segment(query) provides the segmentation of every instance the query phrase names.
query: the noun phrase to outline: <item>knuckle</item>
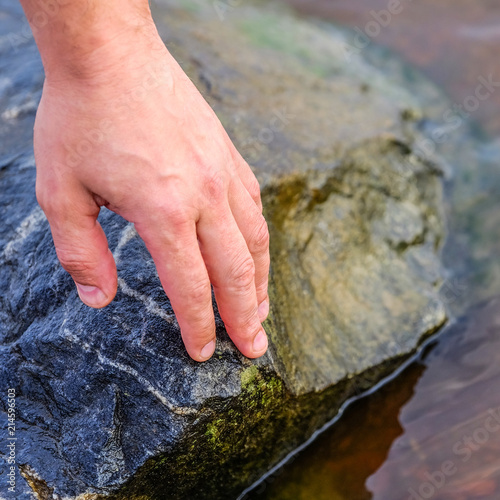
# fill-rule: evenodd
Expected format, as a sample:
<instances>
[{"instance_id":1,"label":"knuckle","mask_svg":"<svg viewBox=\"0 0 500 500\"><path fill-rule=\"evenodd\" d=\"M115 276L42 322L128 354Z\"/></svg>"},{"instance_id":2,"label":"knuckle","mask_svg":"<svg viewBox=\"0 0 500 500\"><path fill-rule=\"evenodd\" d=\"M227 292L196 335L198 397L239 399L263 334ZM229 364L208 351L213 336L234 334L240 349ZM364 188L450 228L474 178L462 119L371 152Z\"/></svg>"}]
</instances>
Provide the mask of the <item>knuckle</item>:
<instances>
[{"instance_id":1,"label":"knuckle","mask_svg":"<svg viewBox=\"0 0 500 500\"><path fill-rule=\"evenodd\" d=\"M154 211L160 220L159 222L162 223L168 222L169 226L173 228L174 231L181 231L190 225L193 219L191 212L186 205L179 201L170 200L167 202L163 202L155 203Z\"/></svg>"},{"instance_id":2,"label":"knuckle","mask_svg":"<svg viewBox=\"0 0 500 500\"><path fill-rule=\"evenodd\" d=\"M189 199L186 195L186 182L174 175L170 175L165 178L161 177L155 180L156 189L153 194L143 189L139 188L133 196L134 204L143 207L149 218L162 223L168 222L175 225L183 225L190 221L193 217L194 208L190 206Z\"/></svg>"},{"instance_id":3,"label":"knuckle","mask_svg":"<svg viewBox=\"0 0 500 500\"><path fill-rule=\"evenodd\" d=\"M256 317L256 312L257 311L253 310L245 315L241 317L230 320L224 320L225 325L227 330L232 333L237 333L240 338L244 339L248 339L253 338L257 334L261 327L261 326Z\"/></svg>"},{"instance_id":4,"label":"knuckle","mask_svg":"<svg viewBox=\"0 0 500 500\"><path fill-rule=\"evenodd\" d=\"M52 195L48 190L41 187L37 182L36 189L36 198L38 203L47 217L52 216L57 216L57 215L65 212L64 204L59 198Z\"/></svg>"},{"instance_id":5,"label":"knuckle","mask_svg":"<svg viewBox=\"0 0 500 500\"><path fill-rule=\"evenodd\" d=\"M261 192L259 183L253 174L252 177L250 181L249 182L247 189L249 193L252 198L257 204L261 204Z\"/></svg>"},{"instance_id":6,"label":"knuckle","mask_svg":"<svg viewBox=\"0 0 500 500\"><path fill-rule=\"evenodd\" d=\"M209 280L203 279L204 280L193 281L186 290L186 294L189 300L192 305L193 311L197 311L199 316L199 312L207 310L207 303L211 301L211 288Z\"/></svg>"},{"instance_id":7,"label":"knuckle","mask_svg":"<svg viewBox=\"0 0 500 500\"><path fill-rule=\"evenodd\" d=\"M181 208L173 208L167 211L167 218L171 226L175 232L182 232L191 225L192 219L187 211Z\"/></svg>"},{"instance_id":8,"label":"knuckle","mask_svg":"<svg viewBox=\"0 0 500 500\"><path fill-rule=\"evenodd\" d=\"M249 245L249 249L251 253L260 253L265 252L269 248L269 244L270 238L267 223L263 215L260 215L253 234L248 243Z\"/></svg>"},{"instance_id":9,"label":"knuckle","mask_svg":"<svg viewBox=\"0 0 500 500\"><path fill-rule=\"evenodd\" d=\"M252 258L249 256L239 260L232 266L231 270L231 274L230 278L234 288L238 291L245 291L254 285L255 275L255 265Z\"/></svg>"},{"instance_id":10,"label":"knuckle","mask_svg":"<svg viewBox=\"0 0 500 500\"><path fill-rule=\"evenodd\" d=\"M215 333L214 313L213 313L211 289L209 280L201 280L192 282L182 300L185 304L189 304L189 310L185 312L185 318L186 322L189 326L190 336L195 342L204 342L202 347L214 337Z\"/></svg>"},{"instance_id":11,"label":"knuckle","mask_svg":"<svg viewBox=\"0 0 500 500\"><path fill-rule=\"evenodd\" d=\"M214 202L220 201L227 197L227 194L229 182L229 176L226 172L222 171L215 171L207 174L203 181L203 185L205 193L207 197L210 201Z\"/></svg>"},{"instance_id":12,"label":"knuckle","mask_svg":"<svg viewBox=\"0 0 500 500\"><path fill-rule=\"evenodd\" d=\"M268 287L269 283L267 275L261 282L257 284L256 288L257 296L260 297L267 297L268 291Z\"/></svg>"},{"instance_id":13,"label":"knuckle","mask_svg":"<svg viewBox=\"0 0 500 500\"><path fill-rule=\"evenodd\" d=\"M48 202L49 198L46 194L45 190L41 187L39 183L37 181L36 186L36 190L35 190L37 202L44 211L46 211L46 207L48 206Z\"/></svg>"},{"instance_id":14,"label":"knuckle","mask_svg":"<svg viewBox=\"0 0 500 500\"><path fill-rule=\"evenodd\" d=\"M56 254L63 268L74 277L83 277L88 275L88 274L96 269L97 263L94 262L85 255L81 255L71 250L67 250L59 248L56 248Z\"/></svg>"},{"instance_id":15,"label":"knuckle","mask_svg":"<svg viewBox=\"0 0 500 500\"><path fill-rule=\"evenodd\" d=\"M214 338L215 332L215 328L214 317L213 313L211 309L206 309L205 311L201 312L190 321L190 326L192 333L191 338L196 342L202 347L207 343Z\"/></svg>"}]
</instances>

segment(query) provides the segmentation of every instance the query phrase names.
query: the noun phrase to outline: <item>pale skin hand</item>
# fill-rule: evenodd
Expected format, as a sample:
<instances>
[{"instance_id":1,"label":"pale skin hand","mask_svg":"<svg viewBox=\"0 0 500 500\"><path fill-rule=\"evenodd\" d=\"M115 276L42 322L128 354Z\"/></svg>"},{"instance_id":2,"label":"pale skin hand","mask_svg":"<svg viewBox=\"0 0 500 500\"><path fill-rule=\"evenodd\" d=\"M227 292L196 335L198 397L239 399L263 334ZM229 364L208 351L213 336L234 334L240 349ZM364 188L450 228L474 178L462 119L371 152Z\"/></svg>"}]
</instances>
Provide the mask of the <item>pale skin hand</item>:
<instances>
[{"instance_id":1,"label":"pale skin hand","mask_svg":"<svg viewBox=\"0 0 500 500\"><path fill-rule=\"evenodd\" d=\"M35 26L36 13L40 11L41 0L21 0L32 26L45 66L46 79L35 125L34 145L37 168L37 198L49 221L59 261L75 280L81 300L91 307L102 308L114 299L117 288L116 266L104 233L97 220L100 207L104 205L134 224L153 258L163 287L175 311L187 351L194 360L203 361L211 357L215 347L215 327L210 287L212 283L221 316L234 343L244 355L253 358L261 356L267 350L267 338L261 325L270 310L267 292L269 264L268 233L261 206L259 186L251 170L235 148L212 110L168 52L155 31L146 1L131 0L128 11L122 0L61 0L43 28Z\"/></svg>"}]
</instances>

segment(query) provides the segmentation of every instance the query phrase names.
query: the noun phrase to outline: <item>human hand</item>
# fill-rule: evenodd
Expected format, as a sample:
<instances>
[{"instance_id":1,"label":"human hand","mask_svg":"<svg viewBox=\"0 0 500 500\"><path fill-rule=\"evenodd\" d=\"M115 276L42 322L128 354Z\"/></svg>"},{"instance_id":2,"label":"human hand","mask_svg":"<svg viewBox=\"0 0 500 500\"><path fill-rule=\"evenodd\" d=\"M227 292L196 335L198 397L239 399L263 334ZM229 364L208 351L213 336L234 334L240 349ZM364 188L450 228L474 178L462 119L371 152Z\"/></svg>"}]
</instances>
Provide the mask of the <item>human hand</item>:
<instances>
[{"instance_id":1,"label":"human hand","mask_svg":"<svg viewBox=\"0 0 500 500\"><path fill-rule=\"evenodd\" d=\"M212 283L220 314L235 345L244 355L252 358L261 356L267 350L267 339L261 324L270 310L267 292L269 264L268 231L263 215L258 182L249 167L237 151L213 111L169 53L157 35L150 35L146 41L117 39L89 55L85 74L52 70L48 73L36 119L34 141L37 169L37 198L49 221L59 261L75 280L81 300L91 307L103 308L115 297L117 286L116 266L105 235L97 219L101 206L105 206L134 224L154 260L160 280L176 314L186 349L193 360L204 361L212 356L215 346L215 327L210 287Z\"/></svg>"}]
</instances>

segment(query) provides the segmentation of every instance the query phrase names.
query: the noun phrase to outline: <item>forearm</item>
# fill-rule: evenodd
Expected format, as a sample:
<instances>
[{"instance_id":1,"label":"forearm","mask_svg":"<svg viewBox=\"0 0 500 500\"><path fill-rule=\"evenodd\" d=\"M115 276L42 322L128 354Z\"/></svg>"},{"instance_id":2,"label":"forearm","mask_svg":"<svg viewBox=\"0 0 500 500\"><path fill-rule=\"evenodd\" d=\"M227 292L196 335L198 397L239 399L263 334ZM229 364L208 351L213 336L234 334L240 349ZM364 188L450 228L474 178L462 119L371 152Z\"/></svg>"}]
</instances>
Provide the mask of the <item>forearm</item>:
<instances>
[{"instance_id":1,"label":"forearm","mask_svg":"<svg viewBox=\"0 0 500 500\"><path fill-rule=\"evenodd\" d=\"M127 51L131 44L142 44L151 43L157 36L147 0L20 0L40 51L47 78L57 79L69 77L87 78L109 65L118 64L121 58L130 57Z\"/></svg>"}]
</instances>

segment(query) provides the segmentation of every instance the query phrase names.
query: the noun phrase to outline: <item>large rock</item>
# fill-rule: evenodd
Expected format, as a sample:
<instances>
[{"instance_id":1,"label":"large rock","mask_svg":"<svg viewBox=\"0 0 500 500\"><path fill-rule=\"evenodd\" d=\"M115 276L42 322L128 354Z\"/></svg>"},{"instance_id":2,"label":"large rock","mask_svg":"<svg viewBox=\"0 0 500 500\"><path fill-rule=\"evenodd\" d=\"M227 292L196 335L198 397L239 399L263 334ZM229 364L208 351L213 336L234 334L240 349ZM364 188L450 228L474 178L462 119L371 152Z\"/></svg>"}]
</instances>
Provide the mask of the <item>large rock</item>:
<instances>
[{"instance_id":1,"label":"large rock","mask_svg":"<svg viewBox=\"0 0 500 500\"><path fill-rule=\"evenodd\" d=\"M100 216L118 265L119 289L115 302L103 310L92 310L80 303L70 277L58 265L47 222L35 201L31 129L43 79L40 61L17 5L0 0L0 105L0 182L2 221L0 228L0 338L0 426L6 430L8 387L16 391L16 464L19 468L15 499L46 498L211 499L232 498L332 417L344 401L389 373L447 318L437 294L442 272L438 254L443 237L440 169L413 151L420 111L419 98L401 85L396 62L388 75L359 55L346 60L341 31L300 21L276 7L231 6L232 2L166 0L153 5L160 31L172 51L212 105L259 178L272 239L271 312L266 328L270 336L269 354L253 362L238 354L217 318L218 344L214 358L200 365L187 358L170 304L160 285L151 258L130 224L107 210ZM4 489L9 458L3 441L0 458L0 480Z\"/></svg>"}]
</instances>

